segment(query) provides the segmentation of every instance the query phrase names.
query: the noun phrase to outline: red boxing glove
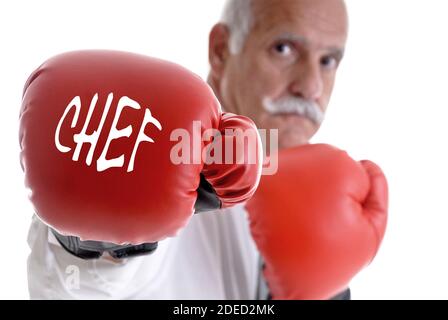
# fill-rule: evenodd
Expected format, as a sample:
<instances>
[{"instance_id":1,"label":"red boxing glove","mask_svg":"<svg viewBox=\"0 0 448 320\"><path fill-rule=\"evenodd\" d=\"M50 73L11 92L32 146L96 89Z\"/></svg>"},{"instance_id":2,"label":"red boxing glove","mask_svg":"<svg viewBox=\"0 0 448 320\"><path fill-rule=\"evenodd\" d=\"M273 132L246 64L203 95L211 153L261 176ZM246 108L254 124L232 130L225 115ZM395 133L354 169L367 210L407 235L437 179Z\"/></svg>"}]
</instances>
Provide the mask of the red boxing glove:
<instances>
[{"instance_id":1,"label":"red boxing glove","mask_svg":"<svg viewBox=\"0 0 448 320\"><path fill-rule=\"evenodd\" d=\"M218 131L224 134L227 128L251 131L257 144L261 143L253 121L245 117L222 113L218 102L209 86L194 74L176 64L136 54L110 51L80 51L59 55L42 64L30 77L25 86L20 121L21 162L25 173L26 184L31 190L31 199L39 218L62 234L79 237L83 240L93 240L124 244L136 244L158 241L173 235L189 221L199 197L205 199L216 196L217 207L225 207L247 200L255 191L261 172L261 152L255 152L252 163L237 163L229 164L209 163L205 160ZM234 143L235 152L251 152L250 146ZM199 192L201 184L206 183L205 192ZM235 137L222 137L232 142ZM202 139L212 130L208 140Z\"/></svg>"},{"instance_id":2,"label":"red boxing glove","mask_svg":"<svg viewBox=\"0 0 448 320\"><path fill-rule=\"evenodd\" d=\"M252 235L265 261L264 275L271 293L274 299L328 299L344 290L355 275L370 263L377 253L385 232L387 217L388 195L386 178L378 166L368 161L356 162L344 152L328 145L307 145L279 152L279 172L272 176L264 176L257 191L247 205L251 224Z\"/></svg>"}]
</instances>

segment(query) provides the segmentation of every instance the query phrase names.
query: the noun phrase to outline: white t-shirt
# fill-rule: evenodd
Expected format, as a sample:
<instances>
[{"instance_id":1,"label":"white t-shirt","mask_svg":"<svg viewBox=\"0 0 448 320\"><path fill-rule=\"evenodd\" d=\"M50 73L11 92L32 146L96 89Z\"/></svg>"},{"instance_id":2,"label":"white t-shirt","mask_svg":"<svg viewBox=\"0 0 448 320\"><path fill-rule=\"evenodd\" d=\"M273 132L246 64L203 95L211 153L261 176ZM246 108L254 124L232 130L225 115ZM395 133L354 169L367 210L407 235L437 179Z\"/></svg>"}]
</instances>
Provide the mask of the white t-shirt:
<instances>
[{"instance_id":1,"label":"white t-shirt","mask_svg":"<svg viewBox=\"0 0 448 320\"><path fill-rule=\"evenodd\" d=\"M82 260L68 253L58 243L46 225L34 216L27 239L31 250L28 260L28 280L31 299L248 299L255 299L259 273L259 255L250 234L246 213L242 205L233 208L194 215L187 226L179 232L178 236L161 241L154 254L120 260L113 260L106 256L95 260Z\"/></svg>"}]
</instances>

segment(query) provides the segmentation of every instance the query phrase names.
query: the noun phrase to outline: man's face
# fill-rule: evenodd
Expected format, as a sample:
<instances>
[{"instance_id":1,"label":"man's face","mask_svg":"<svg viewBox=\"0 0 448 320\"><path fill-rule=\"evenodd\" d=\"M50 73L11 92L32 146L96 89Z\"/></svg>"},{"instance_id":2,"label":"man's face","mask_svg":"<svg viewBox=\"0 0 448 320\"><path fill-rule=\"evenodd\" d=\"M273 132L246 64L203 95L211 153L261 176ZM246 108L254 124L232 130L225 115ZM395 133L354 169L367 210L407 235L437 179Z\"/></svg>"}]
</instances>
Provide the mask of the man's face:
<instances>
[{"instance_id":1,"label":"man's face","mask_svg":"<svg viewBox=\"0 0 448 320\"><path fill-rule=\"evenodd\" d=\"M252 118L260 129L279 129L279 146L284 148L307 143L319 128L333 89L337 69L342 57L347 35L348 22L343 0L254 0L253 5L254 24L242 50L239 54L228 56L219 84L219 95L226 109Z\"/></svg>"}]
</instances>

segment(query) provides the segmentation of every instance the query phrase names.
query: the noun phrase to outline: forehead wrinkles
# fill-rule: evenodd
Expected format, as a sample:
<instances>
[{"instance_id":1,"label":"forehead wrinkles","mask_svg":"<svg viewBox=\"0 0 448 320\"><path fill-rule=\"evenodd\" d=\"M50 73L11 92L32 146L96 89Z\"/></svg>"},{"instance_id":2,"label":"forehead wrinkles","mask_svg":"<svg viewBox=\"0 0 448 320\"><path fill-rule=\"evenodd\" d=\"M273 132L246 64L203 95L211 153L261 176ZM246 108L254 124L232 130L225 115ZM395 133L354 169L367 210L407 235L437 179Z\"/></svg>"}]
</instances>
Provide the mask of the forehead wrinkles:
<instances>
[{"instance_id":1,"label":"forehead wrinkles","mask_svg":"<svg viewBox=\"0 0 448 320\"><path fill-rule=\"evenodd\" d=\"M265 33L274 29L289 28L289 31L299 32L304 36L312 35L318 33L319 37L332 37L340 39L341 42L345 42L348 24L344 3L338 0L252 0L252 8L254 20L254 24L253 31Z\"/></svg>"}]
</instances>

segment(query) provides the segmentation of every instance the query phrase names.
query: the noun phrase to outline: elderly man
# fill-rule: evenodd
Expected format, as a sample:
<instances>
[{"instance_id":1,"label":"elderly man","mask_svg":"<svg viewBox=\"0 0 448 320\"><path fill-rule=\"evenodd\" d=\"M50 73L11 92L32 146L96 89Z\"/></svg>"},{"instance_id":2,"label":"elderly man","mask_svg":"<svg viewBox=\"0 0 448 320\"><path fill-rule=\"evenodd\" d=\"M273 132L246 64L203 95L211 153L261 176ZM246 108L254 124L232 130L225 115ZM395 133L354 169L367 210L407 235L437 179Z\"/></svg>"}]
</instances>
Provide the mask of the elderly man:
<instances>
[{"instance_id":1,"label":"elderly man","mask_svg":"<svg viewBox=\"0 0 448 320\"><path fill-rule=\"evenodd\" d=\"M337 69L343 57L348 30L348 18L344 1L287 0L283 1L267 0L229 1L223 15L222 22L215 25L210 33L209 54L211 69L208 79L225 110L248 116L262 129L278 129L280 149L306 144L319 129L333 89ZM349 289L333 298L350 299ZM260 299L267 295L262 291L265 287L262 282L257 293Z\"/></svg>"},{"instance_id":2,"label":"elderly man","mask_svg":"<svg viewBox=\"0 0 448 320\"><path fill-rule=\"evenodd\" d=\"M338 66L343 56L348 27L346 9L343 0L229 0L226 6L221 22L214 26L210 34L209 54L211 69L208 80L224 110L248 116L254 120L260 129L279 129L279 146L283 148L305 144L318 130L330 98ZM92 260L82 260L71 255L62 248L47 227L35 218L29 232L29 244L32 250L28 262L29 287L31 298L52 299L56 298L175 299L263 299L268 296L259 291L260 257L251 237L245 210L241 205L218 212L195 215L189 224L177 237L161 241L155 254L124 259L116 259L106 256ZM348 290L337 298L349 298Z\"/></svg>"}]
</instances>

